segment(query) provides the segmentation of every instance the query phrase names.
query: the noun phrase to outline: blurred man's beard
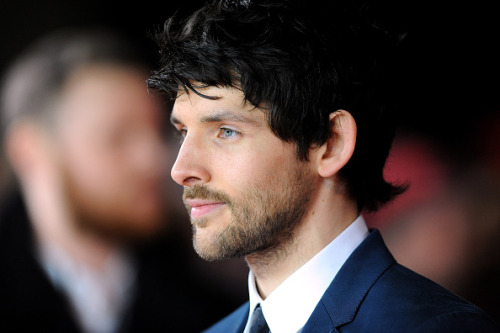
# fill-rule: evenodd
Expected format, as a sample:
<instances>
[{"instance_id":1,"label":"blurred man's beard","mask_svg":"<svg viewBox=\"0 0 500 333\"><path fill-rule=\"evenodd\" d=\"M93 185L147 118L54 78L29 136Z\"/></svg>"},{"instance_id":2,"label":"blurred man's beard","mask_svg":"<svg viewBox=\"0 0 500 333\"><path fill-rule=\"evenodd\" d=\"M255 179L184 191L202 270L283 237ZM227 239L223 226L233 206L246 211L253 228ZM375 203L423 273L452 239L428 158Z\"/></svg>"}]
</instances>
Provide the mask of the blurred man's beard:
<instances>
[{"instance_id":1,"label":"blurred man's beard","mask_svg":"<svg viewBox=\"0 0 500 333\"><path fill-rule=\"evenodd\" d=\"M193 220L193 246L200 257L208 261L221 260L244 256L258 252L262 254L281 255L283 251L287 251L289 245L293 242L294 232L305 214L314 185L312 180L302 169L298 168L286 178L272 177L266 181L248 189L240 189L241 197L231 198L224 193L213 191L204 185L184 188L184 199L197 198L210 199L225 203L231 214L231 220L210 240L199 240L196 229L218 221L199 219Z\"/></svg>"},{"instance_id":2,"label":"blurred man's beard","mask_svg":"<svg viewBox=\"0 0 500 333\"><path fill-rule=\"evenodd\" d=\"M75 225L80 231L90 233L94 236L102 239L107 242L111 242L119 244L132 243L145 241L157 234L166 226L166 213L164 206L160 206L156 212L143 217L139 221L130 211L134 209L133 205L124 206L117 205L110 200L107 205L105 201L96 206L94 200L89 200L89 193L86 193L77 183L69 171L61 168L63 187L63 193L67 208L73 218Z\"/></svg>"}]
</instances>

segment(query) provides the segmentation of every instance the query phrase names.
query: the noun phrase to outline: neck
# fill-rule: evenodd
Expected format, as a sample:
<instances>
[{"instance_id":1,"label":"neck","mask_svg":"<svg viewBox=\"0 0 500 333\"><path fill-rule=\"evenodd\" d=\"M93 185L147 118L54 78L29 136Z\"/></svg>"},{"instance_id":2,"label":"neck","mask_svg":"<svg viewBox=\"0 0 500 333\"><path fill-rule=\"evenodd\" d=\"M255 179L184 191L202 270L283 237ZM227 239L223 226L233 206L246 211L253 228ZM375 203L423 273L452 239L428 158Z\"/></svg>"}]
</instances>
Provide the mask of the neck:
<instances>
[{"instance_id":1,"label":"neck","mask_svg":"<svg viewBox=\"0 0 500 333\"><path fill-rule=\"evenodd\" d=\"M338 193L332 190L333 183L325 183L317 192L300 224L294 232L294 236L286 243L270 250L259 252L246 256L246 260L255 277L260 296L264 299L277 287L293 273L313 257L348 227L358 216L357 204L347 198L344 193Z\"/></svg>"},{"instance_id":2,"label":"neck","mask_svg":"<svg viewBox=\"0 0 500 333\"><path fill-rule=\"evenodd\" d=\"M64 201L61 194L56 191L53 186L40 186L31 186L29 191L24 191L26 204L28 212L36 237L39 246L48 247L55 247L63 251L76 262L92 269L101 270L105 265L107 260L114 252L118 250L118 244L112 244L97 236L90 232L82 230L78 225Z\"/></svg>"}]
</instances>

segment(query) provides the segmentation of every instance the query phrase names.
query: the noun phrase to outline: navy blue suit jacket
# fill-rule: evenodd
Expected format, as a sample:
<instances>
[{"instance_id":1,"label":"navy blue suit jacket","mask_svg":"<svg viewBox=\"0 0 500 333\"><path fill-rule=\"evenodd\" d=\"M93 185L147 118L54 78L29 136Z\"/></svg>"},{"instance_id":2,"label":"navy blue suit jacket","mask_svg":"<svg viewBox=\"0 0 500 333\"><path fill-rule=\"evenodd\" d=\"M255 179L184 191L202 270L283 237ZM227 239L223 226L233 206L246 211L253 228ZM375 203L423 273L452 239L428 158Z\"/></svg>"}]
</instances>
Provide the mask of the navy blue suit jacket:
<instances>
[{"instance_id":1,"label":"navy blue suit jacket","mask_svg":"<svg viewBox=\"0 0 500 333\"><path fill-rule=\"evenodd\" d=\"M398 264L385 245L380 233L374 229L347 260L319 302L301 333L338 332L480 332L500 332L498 326L481 309L447 290L428 279ZM248 302L204 332L209 333L221 332L228 333L243 332L248 318L249 310Z\"/></svg>"}]
</instances>

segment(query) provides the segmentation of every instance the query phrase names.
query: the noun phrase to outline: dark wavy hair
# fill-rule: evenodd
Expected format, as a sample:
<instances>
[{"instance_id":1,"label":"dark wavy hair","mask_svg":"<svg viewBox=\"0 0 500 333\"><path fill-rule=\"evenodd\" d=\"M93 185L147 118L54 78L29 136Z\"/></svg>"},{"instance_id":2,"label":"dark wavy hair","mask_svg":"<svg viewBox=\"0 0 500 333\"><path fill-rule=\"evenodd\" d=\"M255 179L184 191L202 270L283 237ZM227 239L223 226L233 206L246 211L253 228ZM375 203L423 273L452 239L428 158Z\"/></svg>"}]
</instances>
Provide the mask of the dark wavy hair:
<instances>
[{"instance_id":1,"label":"dark wavy hair","mask_svg":"<svg viewBox=\"0 0 500 333\"><path fill-rule=\"evenodd\" d=\"M359 128L355 153L339 174L346 183L351 195L356 199L359 210L375 210L405 189L401 186L394 186L383 179L383 169L395 132L394 118L389 113L389 104L384 101L389 80L380 76L390 60L391 51L400 39L401 32L394 33L375 20L370 7L363 4L349 4L337 2L326 7L324 3L319 7L310 1L221 0L209 2L184 20L174 16L167 20L163 29L154 36L160 50L160 64L147 81L149 88L164 92L174 99L179 89L200 94L192 85L192 81L208 86L234 87L242 90L247 101L266 110L270 128L280 139L296 143L299 159L307 160L309 148L323 144L331 136L329 114L339 109L345 109L353 115ZM201 95L207 98L217 97Z\"/></svg>"}]
</instances>

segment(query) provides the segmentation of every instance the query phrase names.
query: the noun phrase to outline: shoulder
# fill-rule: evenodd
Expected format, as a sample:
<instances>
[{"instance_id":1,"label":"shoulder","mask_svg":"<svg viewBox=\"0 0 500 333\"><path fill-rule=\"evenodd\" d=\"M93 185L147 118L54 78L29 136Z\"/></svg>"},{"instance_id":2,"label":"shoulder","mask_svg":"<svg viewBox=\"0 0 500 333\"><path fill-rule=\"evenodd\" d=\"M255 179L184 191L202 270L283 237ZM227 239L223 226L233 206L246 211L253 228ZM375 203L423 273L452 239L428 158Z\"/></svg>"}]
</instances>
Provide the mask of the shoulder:
<instances>
[{"instance_id":1,"label":"shoulder","mask_svg":"<svg viewBox=\"0 0 500 333\"><path fill-rule=\"evenodd\" d=\"M219 333L239 332L243 331L246 324L248 318L249 308L249 302L246 302L237 309L227 316L207 329L202 333L214 333L221 332Z\"/></svg>"},{"instance_id":2,"label":"shoulder","mask_svg":"<svg viewBox=\"0 0 500 333\"><path fill-rule=\"evenodd\" d=\"M489 316L477 306L428 279L398 264L394 264L384 272L370 290L365 299L360 305L359 313L362 317L368 314L383 327L391 327L400 332L404 331L427 332L500 332L500 330Z\"/></svg>"},{"instance_id":3,"label":"shoulder","mask_svg":"<svg viewBox=\"0 0 500 333\"><path fill-rule=\"evenodd\" d=\"M434 317L430 318L414 329L414 332L445 333L461 333L476 332L489 333L500 332L500 327L490 318L480 311L449 311Z\"/></svg>"},{"instance_id":4,"label":"shoulder","mask_svg":"<svg viewBox=\"0 0 500 333\"><path fill-rule=\"evenodd\" d=\"M323 297L321 303L324 310L313 314L314 320L320 321L329 316L334 327L341 328L341 332L446 332L450 331L461 332L500 332L490 317L478 307L427 278L402 266L396 262L385 245L379 231L372 231L365 241L357 248L343 266ZM468 327L475 327L471 331Z\"/></svg>"}]
</instances>

